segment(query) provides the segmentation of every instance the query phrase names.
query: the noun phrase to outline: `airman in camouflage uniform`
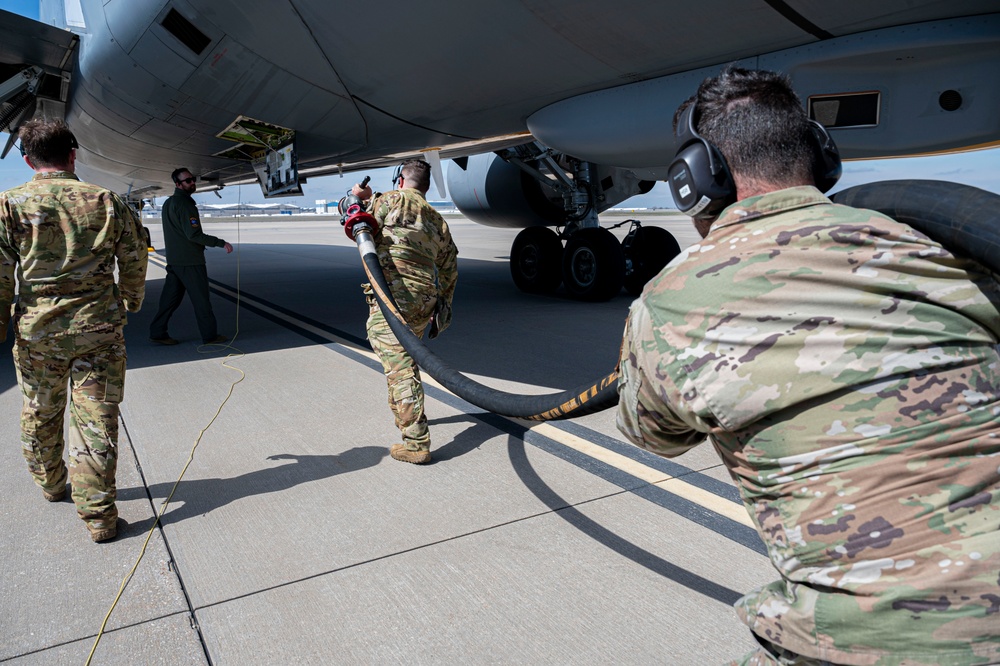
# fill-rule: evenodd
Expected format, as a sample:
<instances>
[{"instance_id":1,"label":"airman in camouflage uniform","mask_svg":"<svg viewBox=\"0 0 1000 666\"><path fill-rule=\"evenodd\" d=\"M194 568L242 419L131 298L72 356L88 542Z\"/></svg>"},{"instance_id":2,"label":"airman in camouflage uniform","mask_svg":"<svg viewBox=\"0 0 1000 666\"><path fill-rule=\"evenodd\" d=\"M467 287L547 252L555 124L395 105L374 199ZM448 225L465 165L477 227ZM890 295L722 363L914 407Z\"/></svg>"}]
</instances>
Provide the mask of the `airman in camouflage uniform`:
<instances>
[{"instance_id":1,"label":"airman in camouflage uniform","mask_svg":"<svg viewBox=\"0 0 1000 666\"><path fill-rule=\"evenodd\" d=\"M63 426L68 384L71 388L69 435L69 477L77 512L86 523L94 541L106 541L117 535L116 476L119 403L123 398L126 358L123 331L127 311L138 312L144 295L147 252L143 227L128 205L108 190L79 181L74 174L76 140L61 121L28 121L19 132L28 163L37 173L30 182L0 194L0 335L5 337L14 299L16 266L18 290L14 314L16 341L12 352L24 400L21 422L23 453L30 471L46 499L56 502L64 497L68 470L63 460Z\"/></svg>"},{"instance_id":2,"label":"airman in camouflage uniform","mask_svg":"<svg viewBox=\"0 0 1000 666\"><path fill-rule=\"evenodd\" d=\"M420 160L410 160L403 164L397 190L374 198L368 208L380 225L375 240L380 264L393 296L411 330L420 338L428 329L434 337L451 323L452 300L457 280L457 251L445 219L424 199L430 184L430 165ZM393 334L376 303L370 284L363 286L369 306L367 333L370 344L382 363L388 384L389 403L404 443L391 446L390 453L397 460L419 464L430 462L430 436L424 409L424 395L418 367ZM365 200L372 196L370 188L354 187L354 194Z\"/></svg>"},{"instance_id":3,"label":"airman in camouflage uniform","mask_svg":"<svg viewBox=\"0 0 1000 666\"><path fill-rule=\"evenodd\" d=\"M632 442L661 456L679 456L708 437L731 473L782 579L742 597L736 609L763 647L743 657L742 664L984 664L1000 662L1000 402L1000 289L994 276L909 227L877 213L834 205L812 186L755 189L731 163L740 201L726 208L703 237L650 282L630 311L622 350L618 426ZM734 98L751 110L757 100L738 86L749 74L735 68L703 83L696 100Z\"/></svg>"}]
</instances>

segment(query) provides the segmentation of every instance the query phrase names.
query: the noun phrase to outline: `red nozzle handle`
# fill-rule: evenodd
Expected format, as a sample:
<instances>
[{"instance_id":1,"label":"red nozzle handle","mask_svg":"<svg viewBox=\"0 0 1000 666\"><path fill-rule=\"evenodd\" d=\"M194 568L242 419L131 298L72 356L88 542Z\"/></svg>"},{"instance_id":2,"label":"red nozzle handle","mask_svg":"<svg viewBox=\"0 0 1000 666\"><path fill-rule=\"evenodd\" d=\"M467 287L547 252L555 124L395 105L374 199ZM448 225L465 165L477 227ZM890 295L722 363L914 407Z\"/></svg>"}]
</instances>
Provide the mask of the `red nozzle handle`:
<instances>
[{"instance_id":1,"label":"red nozzle handle","mask_svg":"<svg viewBox=\"0 0 1000 666\"><path fill-rule=\"evenodd\" d=\"M378 223L375 217L362 209L360 205L354 204L348 208L346 217L344 223L345 232L351 240L356 240L354 229L355 225L363 224L368 226L373 236L378 231L379 227Z\"/></svg>"}]
</instances>

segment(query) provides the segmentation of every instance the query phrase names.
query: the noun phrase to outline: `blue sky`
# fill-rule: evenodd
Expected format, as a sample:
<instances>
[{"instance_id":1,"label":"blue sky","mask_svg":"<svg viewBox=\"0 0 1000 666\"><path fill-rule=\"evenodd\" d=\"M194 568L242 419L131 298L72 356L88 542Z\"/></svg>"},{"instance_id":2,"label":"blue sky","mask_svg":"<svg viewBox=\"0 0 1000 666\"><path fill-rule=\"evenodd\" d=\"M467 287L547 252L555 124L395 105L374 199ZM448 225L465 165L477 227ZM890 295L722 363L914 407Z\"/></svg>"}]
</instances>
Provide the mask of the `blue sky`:
<instances>
[{"instance_id":1,"label":"blue sky","mask_svg":"<svg viewBox=\"0 0 1000 666\"><path fill-rule=\"evenodd\" d=\"M32 18L37 20L39 15L39 0L0 0L0 9Z\"/></svg>"},{"instance_id":2,"label":"blue sky","mask_svg":"<svg viewBox=\"0 0 1000 666\"><path fill-rule=\"evenodd\" d=\"M869 182L900 179L924 179L953 181L1000 193L1000 148L940 156L845 162L844 175L834 191ZM344 177L330 176L311 180L303 186L304 196L283 198L274 200L312 207L317 199L337 200L357 180L366 174L349 174ZM15 149L4 159L0 161L0 191L29 180L32 174ZM221 199L212 194L197 195L197 199L207 203L264 202L258 186L223 189ZM665 183L658 183L650 193L628 200L624 205L639 207L672 207L673 203ZM0 0L1 9L37 19L39 7L38 0ZM380 169L365 173L371 175L377 190L390 187L391 169ZM429 198L438 198L433 187ZM0 133L0 140L6 141L8 135Z\"/></svg>"}]
</instances>

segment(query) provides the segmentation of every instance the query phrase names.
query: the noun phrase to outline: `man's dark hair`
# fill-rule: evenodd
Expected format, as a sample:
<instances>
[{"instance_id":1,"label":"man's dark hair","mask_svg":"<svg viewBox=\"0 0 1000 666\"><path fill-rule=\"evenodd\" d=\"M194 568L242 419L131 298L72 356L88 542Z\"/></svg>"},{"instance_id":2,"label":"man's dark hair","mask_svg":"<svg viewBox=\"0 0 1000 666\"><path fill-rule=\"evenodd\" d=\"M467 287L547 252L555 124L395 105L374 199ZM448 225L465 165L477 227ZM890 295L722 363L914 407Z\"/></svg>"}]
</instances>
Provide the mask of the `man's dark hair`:
<instances>
[{"instance_id":1,"label":"man's dark hair","mask_svg":"<svg viewBox=\"0 0 1000 666\"><path fill-rule=\"evenodd\" d=\"M187 167L181 167L174 170L171 174L171 178L175 185L180 183L179 178L181 173L187 172L192 173Z\"/></svg>"},{"instance_id":2,"label":"man's dark hair","mask_svg":"<svg viewBox=\"0 0 1000 666\"><path fill-rule=\"evenodd\" d=\"M730 67L717 76L702 82L693 100L697 103L697 132L720 150L733 173L758 183L783 184L799 182L812 182L812 150L808 142L808 120L800 99L794 91L787 76L774 72ZM675 116L675 127L681 110L687 106L687 101Z\"/></svg>"},{"instance_id":3,"label":"man's dark hair","mask_svg":"<svg viewBox=\"0 0 1000 666\"><path fill-rule=\"evenodd\" d=\"M403 162L402 166L401 175L407 180L414 183L418 190L427 191L430 187L430 181L431 167L426 161L417 159L411 159Z\"/></svg>"},{"instance_id":4,"label":"man's dark hair","mask_svg":"<svg viewBox=\"0 0 1000 666\"><path fill-rule=\"evenodd\" d=\"M34 119L26 122L20 127L18 134L21 144L21 149L36 167L59 168L65 168L69 166L70 152L78 147L75 137L62 120Z\"/></svg>"}]
</instances>

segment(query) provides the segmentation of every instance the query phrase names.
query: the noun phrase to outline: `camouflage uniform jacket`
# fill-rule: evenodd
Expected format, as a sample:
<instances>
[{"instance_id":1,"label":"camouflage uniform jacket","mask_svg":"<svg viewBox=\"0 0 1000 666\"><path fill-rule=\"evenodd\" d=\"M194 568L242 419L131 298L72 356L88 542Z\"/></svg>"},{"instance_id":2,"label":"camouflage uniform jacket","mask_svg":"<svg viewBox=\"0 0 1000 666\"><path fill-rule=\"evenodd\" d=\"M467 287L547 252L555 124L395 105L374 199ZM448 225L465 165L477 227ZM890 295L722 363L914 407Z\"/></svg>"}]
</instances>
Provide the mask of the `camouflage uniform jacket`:
<instances>
[{"instance_id":1,"label":"camouflage uniform jacket","mask_svg":"<svg viewBox=\"0 0 1000 666\"><path fill-rule=\"evenodd\" d=\"M649 283L630 311L622 352L618 426L632 442L662 456L677 456L709 437L736 482L781 579L744 597L736 605L742 619L760 636L793 652L845 664L901 663L976 664L1000 661L1000 366L1000 290L995 280L973 263L959 259L922 234L877 213L834 205L813 187L797 187L747 199L728 207L703 241L684 252Z\"/></svg>"},{"instance_id":2,"label":"camouflage uniform jacket","mask_svg":"<svg viewBox=\"0 0 1000 666\"><path fill-rule=\"evenodd\" d=\"M161 219L167 263L173 266L186 266L205 265L204 251L206 247L223 247L226 243L222 239L206 234L202 230L198 208L190 194L180 189L175 189L175 193L162 204Z\"/></svg>"},{"instance_id":3,"label":"camouflage uniform jacket","mask_svg":"<svg viewBox=\"0 0 1000 666\"><path fill-rule=\"evenodd\" d=\"M125 311L138 312L144 296L148 252L141 223L128 205L114 193L94 185L82 182L71 172L37 173L30 182L0 194L0 325L5 336L15 289L15 265L17 269L18 296L15 317L19 339L31 341L48 337L111 330L126 323ZM117 285L115 279L116 262L118 271Z\"/></svg>"},{"instance_id":4,"label":"camouflage uniform jacket","mask_svg":"<svg viewBox=\"0 0 1000 666\"><path fill-rule=\"evenodd\" d=\"M369 209L380 225L375 240L379 261L390 289L407 321L431 315L437 301L441 301L439 308L444 315L438 326L443 331L450 321L451 305L457 281L457 250L446 222L417 189L407 188L383 194L374 199Z\"/></svg>"}]
</instances>

